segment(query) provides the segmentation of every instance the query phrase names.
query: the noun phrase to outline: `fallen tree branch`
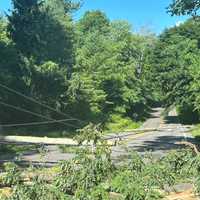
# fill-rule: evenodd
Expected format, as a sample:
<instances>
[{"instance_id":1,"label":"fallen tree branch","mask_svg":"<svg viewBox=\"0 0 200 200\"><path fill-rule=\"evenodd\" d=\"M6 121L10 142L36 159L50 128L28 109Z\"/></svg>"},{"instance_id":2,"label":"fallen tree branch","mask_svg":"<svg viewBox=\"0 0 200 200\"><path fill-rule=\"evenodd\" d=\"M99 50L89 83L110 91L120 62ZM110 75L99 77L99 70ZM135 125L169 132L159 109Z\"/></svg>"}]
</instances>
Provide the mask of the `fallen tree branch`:
<instances>
[{"instance_id":1,"label":"fallen tree branch","mask_svg":"<svg viewBox=\"0 0 200 200\"><path fill-rule=\"evenodd\" d=\"M177 142L174 144L183 145L190 147L190 149L192 149L195 154L199 155L200 153L196 145L191 143L192 142L182 141L181 142Z\"/></svg>"}]
</instances>

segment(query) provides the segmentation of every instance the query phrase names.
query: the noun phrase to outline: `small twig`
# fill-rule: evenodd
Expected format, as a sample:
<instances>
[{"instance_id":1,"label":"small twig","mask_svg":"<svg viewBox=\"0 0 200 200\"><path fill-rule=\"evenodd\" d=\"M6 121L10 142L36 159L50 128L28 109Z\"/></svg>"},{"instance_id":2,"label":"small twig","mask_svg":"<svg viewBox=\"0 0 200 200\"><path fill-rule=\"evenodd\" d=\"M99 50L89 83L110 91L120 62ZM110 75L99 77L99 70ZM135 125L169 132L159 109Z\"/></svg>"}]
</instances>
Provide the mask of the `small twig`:
<instances>
[{"instance_id":1,"label":"small twig","mask_svg":"<svg viewBox=\"0 0 200 200\"><path fill-rule=\"evenodd\" d=\"M175 144L188 146L189 147L198 155L200 154L200 153L198 149L195 144L190 143L192 142L180 141L182 142L176 142Z\"/></svg>"}]
</instances>

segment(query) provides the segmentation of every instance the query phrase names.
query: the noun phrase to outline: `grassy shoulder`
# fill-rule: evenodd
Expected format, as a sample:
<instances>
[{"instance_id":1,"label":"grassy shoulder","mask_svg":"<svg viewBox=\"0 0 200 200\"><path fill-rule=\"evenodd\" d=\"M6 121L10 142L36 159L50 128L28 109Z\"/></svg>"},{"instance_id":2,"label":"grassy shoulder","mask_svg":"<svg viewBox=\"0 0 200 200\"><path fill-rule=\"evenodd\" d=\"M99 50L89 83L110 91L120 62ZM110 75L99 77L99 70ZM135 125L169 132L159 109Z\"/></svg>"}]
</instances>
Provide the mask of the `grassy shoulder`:
<instances>
[{"instance_id":1,"label":"grassy shoulder","mask_svg":"<svg viewBox=\"0 0 200 200\"><path fill-rule=\"evenodd\" d=\"M200 124L196 125L193 129L192 132L191 132L194 137L198 139L200 139Z\"/></svg>"},{"instance_id":2,"label":"grassy shoulder","mask_svg":"<svg viewBox=\"0 0 200 200\"><path fill-rule=\"evenodd\" d=\"M56 138L72 138L77 135L77 132L74 130L66 130L62 129L52 130L48 130L42 129L36 130L29 128L31 129L25 129L21 128L19 129L12 129L3 131L3 134L1 135L25 136L41 137ZM103 132L104 134L116 132L121 132L135 129L139 128L142 124L142 122L136 122L134 121L130 118L121 114L115 113L117 114L111 114L107 121L105 123L103 127Z\"/></svg>"},{"instance_id":3,"label":"grassy shoulder","mask_svg":"<svg viewBox=\"0 0 200 200\"><path fill-rule=\"evenodd\" d=\"M142 122L136 122L131 119L132 118L121 116L123 115L118 114L114 114L109 118L108 122L106 122L104 131L105 133L116 132L131 130L139 128L142 124Z\"/></svg>"},{"instance_id":4,"label":"grassy shoulder","mask_svg":"<svg viewBox=\"0 0 200 200\"><path fill-rule=\"evenodd\" d=\"M110 133L114 133L126 131L136 129L140 127L142 123L143 122L135 122L131 119L127 117L123 117L122 115L118 114L112 114L108 121L105 125L103 130L103 134L105 135ZM83 148L78 146L66 145L58 145L60 152L65 153L71 153L76 154L83 150Z\"/></svg>"},{"instance_id":5,"label":"grassy shoulder","mask_svg":"<svg viewBox=\"0 0 200 200\"><path fill-rule=\"evenodd\" d=\"M81 153L79 152L83 151L83 147L78 146L66 145L58 145L58 147L61 153L65 153L74 154Z\"/></svg>"}]
</instances>

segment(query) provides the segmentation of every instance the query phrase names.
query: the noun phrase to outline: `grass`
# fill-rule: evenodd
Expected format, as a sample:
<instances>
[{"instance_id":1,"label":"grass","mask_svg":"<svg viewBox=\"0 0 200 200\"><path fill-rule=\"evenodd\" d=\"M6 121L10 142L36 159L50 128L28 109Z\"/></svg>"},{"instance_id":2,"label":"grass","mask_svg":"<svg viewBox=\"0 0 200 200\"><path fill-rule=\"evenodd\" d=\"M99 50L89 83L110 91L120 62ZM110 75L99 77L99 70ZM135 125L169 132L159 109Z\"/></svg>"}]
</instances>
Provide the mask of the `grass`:
<instances>
[{"instance_id":1,"label":"grass","mask_svg":"<svg viewBox=\"0 0 200 200\"><path fill-rule=\"evenodd\" d=\"M14 129L12 130L8 130L3 132L3 135L7 135L24 136L42 137L57 138L72 138L77 135L77 131L60 130L48 131L38 130L32 131L34 130L18 129ZM104 128L103 132L105 133L116 132L131 130L136 129L140 127L142 123L133 121L131 118L122 116L121 114L113 114L108 120L105 125Z\"/></svg>"},{"instance_id":2,"label":"grass","mask_svg":"<svg viewBox=\"0 0 200 200\"><path fill-rule=\"evenodd\" d=\"M134 122L131 118L127 117L123 117L122 115L118 114L113 114L108 121L105 126L105 131L106 133L111 132L115 132L131 130L139 128L141 126L141 122Z\"/></svg>"},{"instance_id":3,"label":"grass","mask_svg":"<svg viewBox=\"0 0 200 200\"><path fill-rule=\"evenodd\" d=\"M58 145L59 149L61 153L75 153L76 154L81 152L83 148L77 146L65 145Z\"/></svg>"},{"instance_id":4,"label":"grass","mask_svg":"<svg viewBox=\"0 0 200 200\"><path fill-rule=\"evenodd\" d=\"M61 129L53 130L54 131L39 129L41 130L35 130L30 128L28 129L19 128L21 129L16 129L4 130L2 135L6 135L25 136L41 137L58 138L63 138L67 137L68 138L72 138L77 135L77 132L75 131L65 130ZM140 127L142 123L133 121L131 118L124 116L120 113L114 113L116 114L112 114L105 124L103 131L104 133L117 132L131 130L136 129Z\"/></svg>"},{"instance_id":5,"label":"grass","mask_svg":"<svg viewBox=\"0 0 200 200\"><path fill-rule=\"evenodd\" d=\"M192 134L194 137L199 139L200 137L200 124L199 124L195 126L192 131Z\"/></svg>"}]
</instances>

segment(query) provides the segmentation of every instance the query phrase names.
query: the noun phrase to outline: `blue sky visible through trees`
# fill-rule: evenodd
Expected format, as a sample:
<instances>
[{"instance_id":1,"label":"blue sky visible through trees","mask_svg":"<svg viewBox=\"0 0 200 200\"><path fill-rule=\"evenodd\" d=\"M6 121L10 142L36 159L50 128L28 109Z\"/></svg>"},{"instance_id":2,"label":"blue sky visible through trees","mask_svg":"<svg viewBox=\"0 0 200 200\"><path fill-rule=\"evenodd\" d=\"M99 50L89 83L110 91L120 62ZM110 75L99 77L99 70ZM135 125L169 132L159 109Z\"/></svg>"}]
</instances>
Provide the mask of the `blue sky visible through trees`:
<instances>
[{"instance_id":1,"label":"blue sky visible through trees","mask_svg":"<svg viewBox=\"0 0 200 200\"><path fill-rule=\"evenodd\" d=\"M135 0L85 0L82 8L73 16L77 19L84 14L85 10L94 10L99 9L103 11L107 14L110 19L121 19L129 21L133 26L133 30L140 30L141 27L146 27L156 33L161 33L166 27L170 27L176 25L174 24L179 24L184 21L188 17L173 17L169 16L166 12L166 8L171 2L171 0L139 0L141 1ZM0 0L0 12L3 13L8 11L11 7L11 0Z\"/></svg>"}]
</instances>

